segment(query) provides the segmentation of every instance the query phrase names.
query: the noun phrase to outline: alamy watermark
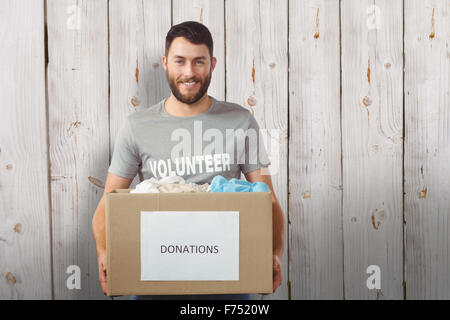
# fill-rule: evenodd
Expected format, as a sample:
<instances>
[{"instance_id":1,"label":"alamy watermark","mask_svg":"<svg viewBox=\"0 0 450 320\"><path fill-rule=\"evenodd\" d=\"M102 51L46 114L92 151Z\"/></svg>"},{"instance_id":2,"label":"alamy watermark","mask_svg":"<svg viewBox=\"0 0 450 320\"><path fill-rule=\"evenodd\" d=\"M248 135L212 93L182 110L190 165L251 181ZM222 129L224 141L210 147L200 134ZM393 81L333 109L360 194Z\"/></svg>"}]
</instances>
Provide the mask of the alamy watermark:
<instances>
[{"instance_id":1,"label":"alamy watermark","mask_svg":"<svg viewBox=\"0 0 450 320\"><path fill-rule=\"evenodd\" d=\"M66 274L67 274L71 275L67 278L66 283L67 289L72 290L76 289L79 290L81 289L81 270L79 266L75 265L69 265L66 270Z\"/></svg>"},{"instance_id":2,"label":"alamy watermark","mask_svg":"<svg viewBox=\"0 0 450 320\"><path fill-rule=\"evenodd\" d=\"M179 128L174 130L171 135L171 141L176 143L171 150L170 159L149 160L143 165L156 177L161 178L172 175L180 176L194 174L200 174L205 172L216 173L230 170L232 165L236 164L245 166L260 165L262 175L277 174L280 168L280 145L283 137L282 130L276 129L231 129L221 130L217 128L210 128L204 131L201 121L194 121L194 126L192 132L185 128Z\"/></svg>"},{"instance_id":3,"label":"alamy watermark","mask_svg":"<svg viewBox=\"0 0 450 320\"><path fill-rule=\"evenodd\" d=\"M379 266L377 265L371 265L367 267L366 272L366 273L371 275L367 278L366 285L369 290L377 289L381 289L381 271Z\"/></svg>"}]
</instances>

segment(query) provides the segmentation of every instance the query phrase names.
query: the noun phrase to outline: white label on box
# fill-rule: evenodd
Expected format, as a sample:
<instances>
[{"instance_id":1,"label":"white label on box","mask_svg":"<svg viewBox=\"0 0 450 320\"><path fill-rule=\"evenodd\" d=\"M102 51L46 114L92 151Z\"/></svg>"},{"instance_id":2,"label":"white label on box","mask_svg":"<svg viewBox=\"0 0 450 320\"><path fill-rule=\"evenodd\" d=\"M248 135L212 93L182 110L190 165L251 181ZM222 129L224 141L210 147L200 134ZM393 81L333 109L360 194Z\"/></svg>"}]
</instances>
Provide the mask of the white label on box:
<instances>
[{"instance_id":1,"label":"white label on box","mask_svg":"<svg viewBox=\"0 0 450 320\"><path fill-rule=\"evenodd\" d=\"M140 231L141 257L141 281L160 281L211 280L239 280L239 211L141 211Z\"/></svg>"}]
</instances>

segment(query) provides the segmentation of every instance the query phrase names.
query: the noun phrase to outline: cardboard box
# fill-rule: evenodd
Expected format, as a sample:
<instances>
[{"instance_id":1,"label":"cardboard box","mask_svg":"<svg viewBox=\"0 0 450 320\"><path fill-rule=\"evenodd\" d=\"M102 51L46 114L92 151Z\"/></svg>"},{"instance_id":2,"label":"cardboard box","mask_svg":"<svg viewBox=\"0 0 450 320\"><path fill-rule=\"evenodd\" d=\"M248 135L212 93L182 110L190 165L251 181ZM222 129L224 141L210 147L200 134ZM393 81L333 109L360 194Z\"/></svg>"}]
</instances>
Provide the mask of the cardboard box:
<instances>
[{"instance_id":1,"label":"cardboard box","mask_svg":"<svg viewBox=\"0 0 450 320\"><path fill-rule=\"evenodd\" d=\"M236 193L181 193L131 194L129 189L120 189L107 193L106 198L107 279L108 296L137 294L136 295L230 294L245 293L272 293L272 192ZM182 243L183 235L204 237L207 232L222 245L207 243ZM161 235L162 239L167 232L169 239L174 238L174 242L155 243L141 240ZM234 233L217 229L217 223L223 224L223 230L238 230ZM210 219L216 219L211 230L206 229ZM148 254L157 255L159 259L149 258ZM173 275L180 280L166 280ZM216 267L204 268L209 262ZM187 261L184 263L170 263L170 261ZM180 223L187 226L180 230ZM202 230L202 236L194 230ZM212 280L220 278L233 280ZM182 220L192 217L192 221ZM141 280L141 275L146 279L154 280ZM175 228L170 227L171 222Z\"/></svg>"}]
</instances>

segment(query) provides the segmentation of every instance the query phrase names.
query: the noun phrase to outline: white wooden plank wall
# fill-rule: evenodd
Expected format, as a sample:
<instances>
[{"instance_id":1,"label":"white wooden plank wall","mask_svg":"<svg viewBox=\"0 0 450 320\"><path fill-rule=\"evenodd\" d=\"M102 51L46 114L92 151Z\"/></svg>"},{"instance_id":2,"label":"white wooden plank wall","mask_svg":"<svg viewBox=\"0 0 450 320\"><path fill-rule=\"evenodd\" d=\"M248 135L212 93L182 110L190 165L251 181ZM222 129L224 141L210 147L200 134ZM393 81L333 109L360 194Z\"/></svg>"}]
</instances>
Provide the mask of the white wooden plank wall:
<instances>
[{"instance_id":1,"label":"white wooden plank wall","mask_svg":"<svg viewBox=\"0 0 450 320\"><path fill-rule=\"evenodd\" d=\"M290 230L289 236L290 246L289 255L291 299L343 299L343 270L342 221L341 200L342 196L341 177L340 117L339 30L339 1L301 1L291 0L289 10L290 63L289 84L289 112L290 128L289 151L289 206Z\"/></svg>"},{"instance_id":2,"label":"white wooden plank wall","mask_svg":"<svg viewBox=\"0 0 450 320\"><path fill-rule=\"evenodd\" d=\"M406 131L405 150L405 237L406 259L405 267L406 281L406 295L408 299L450 299L450 238L450 121L450 5L450 1L414 1L405 1L405 127Z\"/></svg>"},{"instance_id":3,"label":"white wooden plank wall","mask_svg":"<svg viewBox=\"0 0 450 320\"><path fill-rule=\"evenodd\" d=\"M1 101L0 112L0 299L52 299L50 228L47 144L47 133L45 99L44 9L42 2L32 0L9 0L1 2L0 13L0 38L2 43L0 51L0 97ZM20 38L16 32L20 30Z\"/></svg>"},{"instance_id":4,"label":"white wooden plank wall","mask_svg":"<svg viewBox=\"0 0 450 320\"><path fill-rule=\"evenodd\" d=\"M75 2L71 0L47 0L48 51L49 56L48 73L48 96L52 208L54 293L56 299L84 299L105 298L98 285L98 269L95 245L91 230L92 217L103 193L104 182L109 162L108 97L108 39L107 0L87 0ZM67 268L72 265L79 265L81 273L81 290L67 290Z\"/></svg>"},{"instance_id":5,"label":"white wooden plank wall","mask_svg":"<svg viewBox=\"0 0 450 320\"><path fill-rule=\"evenodd\" d=\"M188 20L198 21L210 27L215 43L214 53L218 60L209 93L218 99L239 103L253 113L262 129L269 129L266 142L271 158L274 187L281 205L289 221L283 263L283 284L273 296L253 295L254 299L449 299L450 169L450 82L450 1L446 0L188 0L4 0L0 5L0 216L0 299L105 299L99 286L95 247L91 233L91 220L101 196L117 133L129 113L146 109L170 94L161 60L164 53L166 33L173 24ZM382 288L368 290L366 268L372 265L380 266ZM81 290L68 290L66 269L72 265L80 266Z\"/></svg>"},{"instance_id":6,"label":"white wooden plank wall","mask_svg":"<svg viewBox=\"0 0 450 320\"><path fill-rule=\"evenodd\" d=\"M399 299L403 298L402 281L402 131L402 70L403 66L402 49L402 0L386 0L366 1L353 0L342 2L341 15L342 37L341 41L342 55L342 121L343 199L344 269L345 299ZM366 285L366 269L372 265L379 266L381 274L381 289L369 290Z\"/></svg>"}]
</instances>

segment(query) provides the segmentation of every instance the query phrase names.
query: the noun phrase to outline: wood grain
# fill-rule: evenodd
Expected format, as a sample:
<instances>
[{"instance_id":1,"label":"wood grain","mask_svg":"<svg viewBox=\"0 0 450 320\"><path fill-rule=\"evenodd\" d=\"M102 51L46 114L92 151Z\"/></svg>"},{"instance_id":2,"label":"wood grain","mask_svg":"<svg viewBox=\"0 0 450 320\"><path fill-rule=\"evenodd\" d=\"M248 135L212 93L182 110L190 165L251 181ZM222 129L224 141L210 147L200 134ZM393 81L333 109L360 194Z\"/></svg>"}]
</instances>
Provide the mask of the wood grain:
<instances>
[{"instance_id":1,"label":"wood grain","mask_svg":"<svg viewBox=\"0 0 450 320\"><path fill-rule=\"evenodd\" d=\"M48 0L47 5L48 47L49 60L48 74L49 132L50 146L53 235L53 262L55 299L99 299L104 298L98 279L98 268L95 244L91 230L92 218L103 192L100 181L104 182L108 165L109 146L108 113L108 47L107 0L90 0L78 1L76 6L71 0ZM78 265L81 271L81 290L68 290L66 282L69 276L66 272L69 265Z\"/></svg>"},{"instance_id":2,"label":"wood grain","mask_svg":"<svg viewBox=\"0 0 450 320\"><path fill-rule=\"evenodd\" d=\"M405 238L406 260L405 264L406 292L408 299L450 299L450 279L449 275L450 265L450 217L450 161L450 111L450 77L450 1L405 1L405 129L406 133L405 148Z\"/></svg>"},{"instance_id":3,"label":"wood grain","mask_svg":"<svg viewBox=\"0 0 450 320\"><path fill-rule=\"evenodd\" d=\"M0 62L0 187L0 300L13 299L52 299L49 198L48 179L48 163L46 131L45 80L44 17L44 1L26 0L19 1L9 0L1 2L0 17L0 37L1 41Z\"/></svg>"},{"instance_id":4,"label":"wood grain","mask_svg":"<svg viewBox=\"0 0 450 320\"><path fill-rule=\"evenodd\" d=\"M341 1L342 53L342 137L343 177L343 214L345 299L403 299L402 192L402 176L403 120L402 101L403 95L402 74L402 0L352 1ZM370 265L380 266L381 276L381 289L369 289L366 284L369 275L365 272Z\"/></svg>"},{"instance_id":5,"label":"wood grain","mask_svg":"<svg viewBox=\"0 0 450 320\"><path fill-rule=\"evenodd\" d=\"M291 299L343 299L343 287L342 198L341 167L340 99L339 32L339 1L301 1L291 0L289 8L290 17L289 36L290 71L289 76L289 118L290 122L289 149L289 217L290 221L289 244L289 258L291 290Z\"/></svg>"}]
</instances>

